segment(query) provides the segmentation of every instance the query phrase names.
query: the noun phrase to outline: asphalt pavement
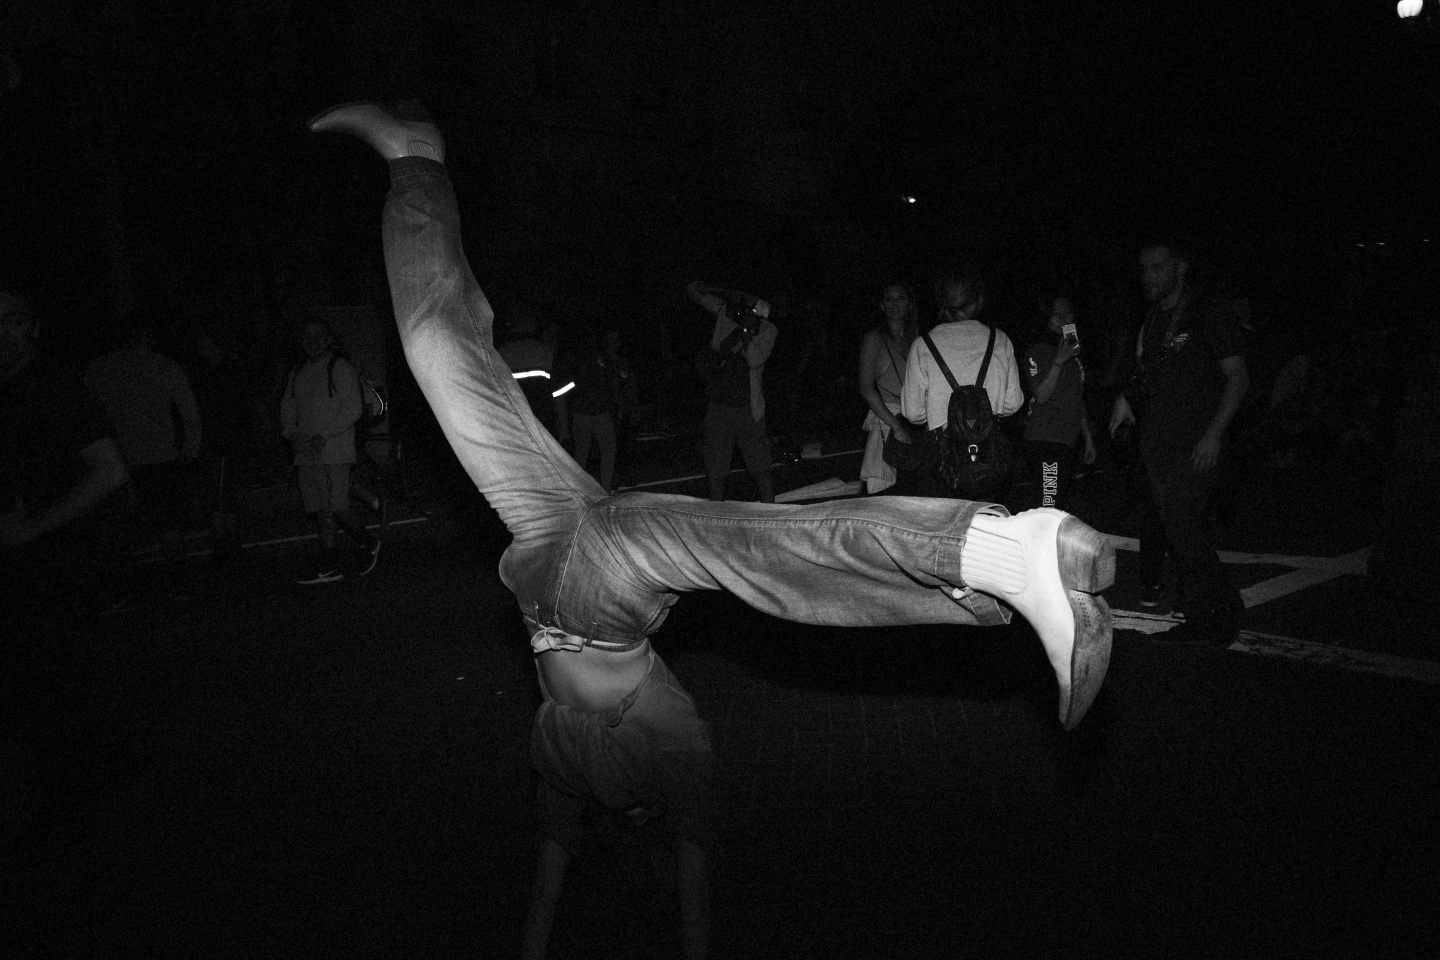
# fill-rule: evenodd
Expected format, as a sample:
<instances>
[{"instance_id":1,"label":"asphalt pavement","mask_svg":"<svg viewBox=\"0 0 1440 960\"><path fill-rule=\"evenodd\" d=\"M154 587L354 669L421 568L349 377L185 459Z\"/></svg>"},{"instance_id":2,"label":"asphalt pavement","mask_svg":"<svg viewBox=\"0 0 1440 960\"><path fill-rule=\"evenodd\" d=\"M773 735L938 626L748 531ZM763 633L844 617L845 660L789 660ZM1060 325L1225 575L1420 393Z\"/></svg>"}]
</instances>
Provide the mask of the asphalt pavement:
<instances>
[{"instance_id":1,"label":"asphalt pavement","mask_svg":"<svg viewBox=\"0 0 1440 960\"><path fill-rule=\"evenodd\" d=\"M1068 735L1056 723L1054 679L1029 628L826 630L772 620L719 593L683 597L655 642L710 722L720 767L712 940L714 957L1434 957L1435 951L1438 669L1426 605L1401 605L1371 584L1364 561L1374 533L1354 504L1365 477L1340 469L1254 470L1220 539L1248 602L1241 641L1228 650L1167 643L1164 616L1139 609L1123 487L1114 471L1094 474L1075 510L1121 545L1119 581L1109 594L1120 624L1106 687L1087 720ZM527 735L538 694L517 607L495 573L504 536L489 513L442 476L416 477L406 502L393 510L379 567L370 576L310 589L290 584L309 546L284 489L272 489L241 564L212 570L200 555L189 600L157 599L89 626L89 682L114 752L91 770L61 769L43 738L7 736L3 861L13 957L504 957L515 953L532 869L536 827ZM602 827L568 880L551 955L560 958L678 957L678 923L668 862L652 832ZM778 490L856 477L859 432L821 437L811 456L780 468ZM632 463L630 482L693 493L689 439Z\"/></svg>"}]
</instances>

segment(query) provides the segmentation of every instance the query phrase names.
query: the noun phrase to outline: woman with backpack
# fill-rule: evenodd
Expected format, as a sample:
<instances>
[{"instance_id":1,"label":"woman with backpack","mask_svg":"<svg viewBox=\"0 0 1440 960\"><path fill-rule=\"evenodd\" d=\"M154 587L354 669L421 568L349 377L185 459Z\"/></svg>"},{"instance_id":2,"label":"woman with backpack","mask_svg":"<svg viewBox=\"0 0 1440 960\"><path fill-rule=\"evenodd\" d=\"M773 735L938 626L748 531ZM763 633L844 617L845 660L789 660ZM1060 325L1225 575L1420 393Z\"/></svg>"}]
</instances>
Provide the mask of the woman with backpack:
<instances>
[{"instance_id":1,"label":"woman with backpack","mask_svg":"<svg viewBox=\"0 0 1440 960\"><path fill-rule=\"evenodd\" d=\"M902 392L902 411L906 419L929 432L937 454L934 466L917 471L920 496L1003 502L1009 475L1009 445L997 420L1021 410L1024 400L1012 343L1006 334L979 321L985 305L985 283L972 267L958 272L941 274L935 285L940 322L911 346Z\"/></svg>"}]
</instances>

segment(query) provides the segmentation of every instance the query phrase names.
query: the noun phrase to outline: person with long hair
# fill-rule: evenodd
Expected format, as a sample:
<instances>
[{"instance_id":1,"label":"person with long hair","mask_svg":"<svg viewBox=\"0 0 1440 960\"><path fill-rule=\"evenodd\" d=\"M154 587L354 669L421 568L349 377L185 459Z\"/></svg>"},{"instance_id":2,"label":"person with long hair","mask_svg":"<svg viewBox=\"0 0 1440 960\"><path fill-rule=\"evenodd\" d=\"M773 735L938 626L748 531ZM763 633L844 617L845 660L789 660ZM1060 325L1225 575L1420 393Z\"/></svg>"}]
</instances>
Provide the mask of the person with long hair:
<instances>
[{"instance_id":1,"label":"person with long hair","mask_svg":"<svg viewBox=\"0 0 1440 960\"><path fill-rule=\"evenodd\" d=\"M862 427L868 435L860 473L868 494L876 494L895 486L899 479L896 469L882 458L884 443L892 432L903 442L911 442L910 427L900 414L905 369L911 345L919 335L919 322L913 294L907 284L893 281L885 286L880 302L877 322L865 334L861 344L858 375L859 390L869 409Z\"/></svg>"},{"instance_id":2,"label":"person with long hair","mask_svg":"<svg viewBox=\"0 0 1440 960\"><path fill-rule=\"evenodd\" d=\"M1083 437L1083 463L1092 464L1097 453L1084 403L1085 370L1081 360L1074 298L1066 292L1054 291L1040 297L1043 332L1028 349L1022 369L1031 396L1029 417L1025 429L1025 492L1021 510L1040 506L1061 508L1070 495L1076 465L1076 440Z\"/></svg>"}]
</instances>

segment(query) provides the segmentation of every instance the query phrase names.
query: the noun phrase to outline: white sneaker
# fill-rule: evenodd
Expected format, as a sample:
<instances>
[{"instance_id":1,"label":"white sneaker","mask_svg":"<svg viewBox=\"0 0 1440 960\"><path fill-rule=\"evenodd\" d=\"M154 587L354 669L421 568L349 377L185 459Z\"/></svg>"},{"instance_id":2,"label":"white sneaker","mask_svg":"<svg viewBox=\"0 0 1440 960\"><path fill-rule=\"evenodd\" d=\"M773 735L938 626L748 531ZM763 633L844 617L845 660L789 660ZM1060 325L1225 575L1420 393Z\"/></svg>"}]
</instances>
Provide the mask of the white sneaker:
<instances>
[{"instance_id":1,"label":"white sneaker","mask_svg":"<svg viewBox=\"0 0 1440 960\"><path fill-rule=\"evenodd\" d=\"M345 576L336 568L323 568L315 570L312 574L300 576L295 582L300 585L312 585L342 581Z\"/></svg>"},{"instance_id":2,"label":"white sneaker","mask_svg":"<svg viewBox=\"0 0 1440 960\"><path fill-rule=\"evenodd\" d=\"M382 545L382 541L377 537L373 541L371 546L363 550L363 554L365 558L362 562L362 567L357 574L363 577L369 573L375 568Z\"/></svg>"}]
</instances>

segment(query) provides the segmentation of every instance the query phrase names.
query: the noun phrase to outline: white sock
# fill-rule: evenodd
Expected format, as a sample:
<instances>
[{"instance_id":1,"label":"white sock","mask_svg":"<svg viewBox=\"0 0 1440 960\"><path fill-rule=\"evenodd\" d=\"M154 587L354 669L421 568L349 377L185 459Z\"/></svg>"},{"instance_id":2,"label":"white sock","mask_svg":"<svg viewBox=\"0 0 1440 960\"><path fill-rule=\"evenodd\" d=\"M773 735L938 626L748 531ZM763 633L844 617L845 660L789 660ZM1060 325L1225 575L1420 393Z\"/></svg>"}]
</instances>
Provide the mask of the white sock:
<instances>
[{"instance_id":1,"label":"white sock","mask_svg":"<svg viewBox=\"0 0 1440 960\"><path fill-rule=\"evenodd\" d=\"M1027 582L1025 550L1021 542L1005 535L1012 518L977 513L971 523L961 555L961 573L965 585L975 590L993 594L1017 593L1025 588Z\"/></svg>"},{"instance_id":2,"label":"white sock","mask_svg":"<svg viewBox=\"0 0 1440 960\"><path fill-rule=\"evenodd\" d=\"M408 156L422 157L443 163L436 149L429 142L421 140L410 140L407 144Z\"/></svg>"}]
</instances>

